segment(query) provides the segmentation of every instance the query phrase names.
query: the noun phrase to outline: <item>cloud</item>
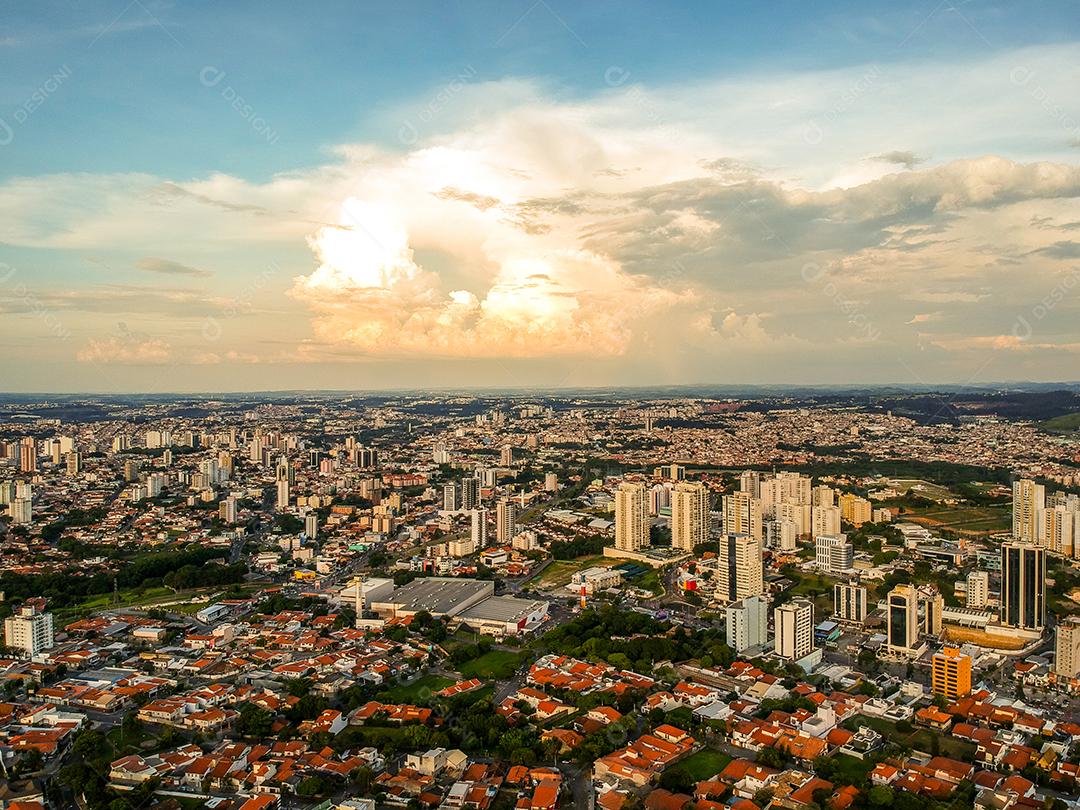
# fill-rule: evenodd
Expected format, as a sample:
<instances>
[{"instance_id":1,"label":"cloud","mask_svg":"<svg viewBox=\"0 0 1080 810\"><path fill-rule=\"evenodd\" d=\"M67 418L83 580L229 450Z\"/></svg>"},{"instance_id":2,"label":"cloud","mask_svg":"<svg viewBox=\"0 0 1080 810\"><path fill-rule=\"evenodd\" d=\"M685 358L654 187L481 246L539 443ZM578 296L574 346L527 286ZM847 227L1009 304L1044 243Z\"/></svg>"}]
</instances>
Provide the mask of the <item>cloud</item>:
<instances>
[{"instance_id":1,"label":"cloud","mask_svg":"<svg viewBox=\"0 0 1080 810\"><path fill-rule=\"evenodd\" d=\"M909 325L913 325L922 324L939 321L943 319L945 313L939 312L923 313L914 314L911 319L906 322Z\"/></svg>"},{"instance_id":2,"label":"cloud","mask_svg":"<svg viewBox=\"0 0 1080 810\"><path fill-rule=\"evenodd\" d=\"M206 277L212 275L210 272L165 259L154 257L146 257L136 261L136 267L141 270L154 273L169 275L180 275Z\"/></svg>"},{"instance_id":3,"label":"cloud","mask_svg":"<svg viewBox=\"0 0 1080 810\"><path fill-rule=\"evenodd\" d=\"M919 164L925 162L925 158L920 157L911 151L895 150L869 157L867 160L872 161L898 165L901 165L910 170Z\"/></svg>"},{"instance_id":4,"label":"cloud","mask_svg":"<svg viewBox=\"0 0 1080 810\"><path fill-rule=\"evenodd\" d=\"M113 337L103 339L90 339L77 353L77 359L82 363L136 365L161 365L169 362L172 357L172 348L167 342L157 339L141 339L133 337Z\"/></svg>"}]
</instances>

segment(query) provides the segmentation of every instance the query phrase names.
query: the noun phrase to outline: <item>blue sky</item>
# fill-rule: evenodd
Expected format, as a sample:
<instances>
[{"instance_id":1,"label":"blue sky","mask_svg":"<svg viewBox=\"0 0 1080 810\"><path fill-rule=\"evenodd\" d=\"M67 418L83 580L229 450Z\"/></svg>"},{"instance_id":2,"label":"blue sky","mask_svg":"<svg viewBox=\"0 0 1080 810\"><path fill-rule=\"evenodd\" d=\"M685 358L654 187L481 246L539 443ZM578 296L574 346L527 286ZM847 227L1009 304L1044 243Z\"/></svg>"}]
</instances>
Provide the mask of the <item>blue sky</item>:
<instances>
[{"instance_id":1,"label":"blue sky","mask_svg":"<svg viewBox=\"0 0 1080 810\"><path fill-rule=\"evenodd\" d=\"M279 388L282 373L300 386L327 387L344 377L438 384L681 382L909 382L1075 378L1076 201L1074 181L1080 142L1076 4L962 2L813 4L540 2L379 4L109 1L6 4L0 11L0 278L0 339L9 349L3 370L15 389ZM674 324L693 324L693 333L674 336ZM1014 291L1018 274L1034 282Z\"/></svg>"}]
</instances>

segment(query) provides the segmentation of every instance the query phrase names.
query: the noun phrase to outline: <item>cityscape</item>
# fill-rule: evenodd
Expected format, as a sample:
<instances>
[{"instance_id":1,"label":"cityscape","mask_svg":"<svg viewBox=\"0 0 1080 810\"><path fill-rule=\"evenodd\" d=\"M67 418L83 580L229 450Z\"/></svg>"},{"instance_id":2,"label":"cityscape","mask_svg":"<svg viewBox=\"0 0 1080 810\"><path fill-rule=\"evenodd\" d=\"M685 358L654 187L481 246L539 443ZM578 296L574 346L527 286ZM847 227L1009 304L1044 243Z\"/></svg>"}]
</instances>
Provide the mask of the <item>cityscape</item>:
<instances>
[{"instance_id":1,"label":"cityscape","mask_svg":"<svg viewBox=\"0 0 1080 810\"><path fill-rule=\"evenodd\" d=\"M1080 7L1069 0L950 0L721 3L698 0L420 0L38 1L0 7L0 810L1080 810Z\"/></svg>"}]
</instances>

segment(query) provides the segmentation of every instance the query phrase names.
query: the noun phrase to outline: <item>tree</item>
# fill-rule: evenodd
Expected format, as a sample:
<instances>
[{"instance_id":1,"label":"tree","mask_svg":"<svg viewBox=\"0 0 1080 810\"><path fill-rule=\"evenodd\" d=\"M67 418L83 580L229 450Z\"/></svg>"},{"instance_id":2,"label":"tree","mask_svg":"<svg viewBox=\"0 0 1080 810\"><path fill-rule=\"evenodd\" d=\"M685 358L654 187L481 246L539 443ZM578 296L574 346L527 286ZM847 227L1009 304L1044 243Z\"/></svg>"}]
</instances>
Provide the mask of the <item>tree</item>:
<instances>
[{"instance_id":1,"label":"tree","mask_svg":"<svg viewBox=\"0 0 1080 810\"><path fill-rule=\"evenodd\" d=\"M888 807L892 806L894 797L894 792L892 788L882 785L871 787L867 794L867 799L872 807Z\"/></svg>"}]
</instances>

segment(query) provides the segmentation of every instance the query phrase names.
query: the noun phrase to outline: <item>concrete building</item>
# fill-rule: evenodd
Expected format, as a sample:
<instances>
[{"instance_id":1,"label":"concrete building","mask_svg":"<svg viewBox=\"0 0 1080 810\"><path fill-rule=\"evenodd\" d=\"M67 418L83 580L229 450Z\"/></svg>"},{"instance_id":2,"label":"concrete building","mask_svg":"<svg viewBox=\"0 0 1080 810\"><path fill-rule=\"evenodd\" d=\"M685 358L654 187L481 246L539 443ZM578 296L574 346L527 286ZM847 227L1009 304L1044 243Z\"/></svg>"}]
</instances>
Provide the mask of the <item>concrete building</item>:
<instances>
[{"instance_id":1,"label":"concrete building","mask_svg":"<svg viewBox=\"0 0 1080 810\"><path fill-rule=\"evenodd\" d=\"M916 590L909 585L897 585L887 596L886 622L887 626L887 645L890 652L907 655L916 648L918 640L918 596Z\"/></svg>"},{"instance_id":2,"label":"concrete building","mask_svg":"<svg viewBox=\"0 0 1080 810\"><path fill-rule=\"evenodd\" d=\"M834 614L839 621L860 624L865 622L868 610L867 605L867 588L856 583L836 583L834 587Z\"/></svg>"},{"instance_id":3,"label":"concrete building","mask_svg":"<svg viewBox=\"0 0 1080 810\"><path fill-rule=\"evenodd\" d=\"M675 485L671 503L671 518L672 546L687 551L693 551L695 546L708 542L709 536L709 495L708 490L703 483L681 481Z\"/></svg>"},{"instance_id":4,"label":"concrete building","mask_svg":"<svg viewBox=\"0 0 1080 810\"><path fill-rule=\"evenodd\" d=\"M759 541L763 540L763 533L761 501L744 492L736 492L722 497L724 531L728 534L740 534L747 535Z\"/></svg>"},{"instance_id":5,"label":"concrete building","mask_svg":"<svg viewBox=\"0 0 1080 810\"><path fill-rule=\"evenodd\" d=\"M958 648L947 646L933 655L931 667L931 688L933 693L944 697L949 700L956 700L971 693L971 668L972 662L970 657L961 653Z\"/></svg>"},{"instance_id":6,"label":"concrete building","mask_svg":"<svg viewBox=\"0 0 1080 810\"><path fill-rule=\"evenodd\" d=\"M779 657L793 661L797 661L809 655L814 649L813 637L814 627L814 607L811 601L803 599L795 599L774 609L774 627L775 651Z\"/></svg>"},{"instance_id":7,"label":"concrete building","mask_svg":"<svg viewBox=\"0 0 1080 810\"><path fill-rule=\"evenodd\" d=\"M644 484L637 482L623 482L615 492L615 548L620 551L636 551L650 545L649 530L649 520L647 512L646 491Z\"/></svg>"},{"instance_id":8,"label":"concrete building","mask_svg":"<svg viewBox=\"0 0 1080 810\"><path fill-rule=\"evenodd\" d=\"M517 506L513 501L507 498L503 498L496 503L496 543L508 544L516 532L517 514Z\"/></svg>"},{"instance_id":9,"label":"concrete building","mask_svg":"<svg viewBox=\"0 0 1080 810\"><path fill-rule=\"evenodd\" d=\"M726 606L726 643L739 654L748 649L762 647L767 643L768 600L763 595L745 597Z\"/></svg>"},{"instance_id":10,"label":"concrete building","mask_svg":"<svg viewBox=\"0 0 1080 810\"><path fill-rule=\"evenodd\" d=\"M1021 479L1013 482L1012 535L1017 540L1030 543L1037 543L1039 538L1039 526L1040 514L1045 508L1045 487L1029 479Z\"/></svg>"},{"instance_id":11,"label":"concrete building","mask_svg":"<svg viewBox=\"0 0 1080 810\"><path fill-rule=\"evenodd\" d=\"M989 599L989 576L988 571L971 571L966 580L966 607L981 610L987 607Z\"/></svg>"},{"instance_id":12,"label":"concrete building","mask_svg":"<svg viewBox=\"0 0 1080 810\"><path fill-rule=\"evenodd\" d=\"M734 602L750 596L765 594L761 543L756 539L744 534L727 534L720 539L717 566L717 576L716 599L723 603Z\"/></svg>"},{"instance_id":13,"label":"concrete building","mask_svg":"<svg viewBox=\"0 0 1080 810\"><path fill-rule=\"evenodd\" d=\"M854 551L845 534L837 535L822 535L816 537L816 562L820 570L831 573L839 573L850 570L854 564Z\"/></svg>"},{"instance_id":14,"label":"concrete building","mask_svg":"<svg viewBox=\"0 0 1080 810\"><path fill-rule=\"evenodd\" d=\"M1054 672L1059 678L1074 679L1080 677L1080 616L1071 616L1060 621L1056 628Z\"/></svg>"},{"instance_id":15,"label":"concrete building","mask_svg":"<svg viewBox=\"0 0 1080 810\"><path fill-rule=\"evenodd\" d=\"M6 619L4 624L5 644L22 652L28 657L33 657L53 647L55 642L53 614L41 611L36 605L22 605L14 615Z\"/></svg>"},{"instance_id":16,"label":"concrete building","mask_svg":"<svg viewBox=\"0 0 1080 810\"><path fill-rule=\"evenodd\" d=\"M1010 542L1001 546L1001 573L1002 579L1000 621L1002 625L1032 631L1040 630L1045 626L1046 616L1046 550L1030 543Z\"/></svg>"}]
</instances>

